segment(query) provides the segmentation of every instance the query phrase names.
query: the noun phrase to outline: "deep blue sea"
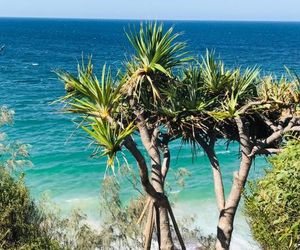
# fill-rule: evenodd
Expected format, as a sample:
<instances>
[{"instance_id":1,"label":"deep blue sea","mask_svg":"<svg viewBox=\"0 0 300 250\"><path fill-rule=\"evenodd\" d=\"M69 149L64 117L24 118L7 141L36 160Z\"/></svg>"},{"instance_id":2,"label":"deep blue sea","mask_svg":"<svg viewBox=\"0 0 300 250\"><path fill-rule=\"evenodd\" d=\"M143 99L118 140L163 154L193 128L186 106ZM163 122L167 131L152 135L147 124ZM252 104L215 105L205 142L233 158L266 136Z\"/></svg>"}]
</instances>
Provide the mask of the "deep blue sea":
<instances>
[{"instance_id":1,"label":"deep blue sea","mask_svg":"<svg viewBox=\"0 0 300 250\"><path fill-rule=\"evenodd\" d=\"M49 104L64 94L64 88L52 70L63 69L75 72L77 63L84 56L92 55L95 67L99 72L105 62L114 69L118 68L123 60L130 55L131 49L124 33L129 26L139 25L139 21L77 20L49 19L21 19L1 18L0 23L0 45L5 44L5 50L0 56L0 105L5 105L15 110L15 125L7 129L10 139L20 140L31 145L31 158L34 166L26 171L26 181L35 199L45 192L66 212L73 207L79 207L88 214L91 221L96 224L99 219L98 212L99 193L105 170L106 159L90 159L93 148L88 148L89 140L73 123L74 117L60 113L58 105ZM300 23L252 22L223 22L167 21L165 26L174 26L176 31L183 32L181 39L188 42L188 48L191 53L200 56L207 49L213 49L225 62L228 67L239 65L243 67L256 66L260 67L263 74L271 73L279 76L284 73L284 64L300 73ZM197 222L204 232L214 232L217 219L210 167L207 160L200 149L195 160L192 159L191 150L175 141L172 146L173 164L168 179L172 192L177 194L176 210L177 216L182 216L184 211L190 211L198 215ZM221 141L217 150L221 161L227 191L232 179L232 172L238 168L238 147L232 144L228 149ZM241 212L236 221L236 228L244 229L234 235L234 249L255 249L247 226ZM192 175L186 181L185 190L178 189L174 183L174 172L181 167L188 168ZM251 172L252 179L262 174L263 167L267 166L265 159L258 158ZM121 180L122 186L122 197L125 202L134 192L128 183ZM130 157L129 162L135 167L134 162Z\"/></svg>"}]
</instances>

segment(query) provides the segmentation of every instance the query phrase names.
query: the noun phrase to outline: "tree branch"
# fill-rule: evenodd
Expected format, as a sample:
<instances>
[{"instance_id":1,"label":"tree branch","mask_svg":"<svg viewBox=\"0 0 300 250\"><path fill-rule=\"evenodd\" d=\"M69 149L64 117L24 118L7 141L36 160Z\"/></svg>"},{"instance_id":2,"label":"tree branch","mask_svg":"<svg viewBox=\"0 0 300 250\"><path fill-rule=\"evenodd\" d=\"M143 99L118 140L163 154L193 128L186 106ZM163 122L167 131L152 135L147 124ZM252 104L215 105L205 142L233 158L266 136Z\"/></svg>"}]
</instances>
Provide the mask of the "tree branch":
<instances>
[{"instance_id":1,"label":"tree branch","mask_svg":"<svg viewBox=\"0 0 300 250\"><path fill-rule=\"evenodd\" d=\"M238 129L240 146L242 155L240 164L239 171L234 172L234 177L232 186L228 197L225 205L225 209L232 207L232 212L233 218L235 213L241 197L242 191L247 180L248 175L252 164L252 157L248 157L251 151L251 143L249 135L249 127L247 123L247 120L243 121L241 117L236 117L235 120Z\"/></svg>"},{"instance_id":2,"label":"tree branch","mask_svg":"<svg viewBox=\"0 0 300 250\"><path fill-rule=\"evenodd\" d=\"M282 152L282 148L264 148L260 149L260 150L256 152L256 155L264 155L277 154Z\"/></svg>"},{"instance_id":3,"label":"tree branch","mask_svg":"<svg viewBox=\"0 0 300 250\"><path fill-rule=\"evenodd\" d=\"M162 195L158 194L152 185L149 180L148 171L147 165L145 159L138 148L137 147L135 142L133 141L132 137L127 137L124 142L124 145L130 152L136 160L139 168L139 173L142 185L147 194L151 196L152 198L156 199L160 199Z\"/></svg>"},{"instance_id":4,"label":"tree branch","mask_svg":"<svg viewBox=\"0 0 300 250\"><path fill-rule=\"evenodd\" d=\"M197 135L196 134L196 139L197 141L204 150L210 162L212 169L213 173L214 185L216 200L219 211L223 211L225 204L225 200L224 187L222 179L222 175L218 159L214 149L215 145L215 137L212 136L210 141L209 144L206 142L204 140L201 136Z\"/></svg>"},{"instance_id":5,"label":"tree branch","mask_svg":"<svg viewBox=\"0 0 300 250\"><path fill-rule=\"evenodd\" d=\"M166 176L168 172L170 165L170 153L168 145L168 143L166 143L162 145L163 152L163 156L162 171L162 180L163 184L164 184Z\"/></svg>"},{"instance_id":6,"label":"tree branch","mask_svg":"<svg viewBox=\"0 0 300 250\"><path fill-rule=\"evenodd\" d=\"M272 134L267 138L261 142L257 145L254 146L250 154L249 153L249 157L251 157L255 155L264 148L268 147L271 144L275 141L279 139L285 134L289 132L300 132L300 126L296 126L294 127L295 124L297 124L298 119L297 117L293 117L285 128L282 129L277 131Z\"/></svg>"},{"instance_id":7,"label":"tree branch","mask_svg":"<svg viewBox=\"0 0 300 250\"><path fill-rule=\"evenodd\" d=\"M266 117L263 115L258 113L259 118L269 127L275 132L278 130L280 129L271 121Z\"/></svg>"},{"instance_id":8,"label":"tree branch","mask_svg":"<svg viewBox=\"0 0 300 250\"><path fill-rule=\"evenodd\" d=\"M241 114L245 114L251 107L252 109L252 106L261 105L271 103L270 101L265 101L261 100L259 101L255 101L247 103L247 104L240 108L238 112Z\"/></svg>"}]
</instances>

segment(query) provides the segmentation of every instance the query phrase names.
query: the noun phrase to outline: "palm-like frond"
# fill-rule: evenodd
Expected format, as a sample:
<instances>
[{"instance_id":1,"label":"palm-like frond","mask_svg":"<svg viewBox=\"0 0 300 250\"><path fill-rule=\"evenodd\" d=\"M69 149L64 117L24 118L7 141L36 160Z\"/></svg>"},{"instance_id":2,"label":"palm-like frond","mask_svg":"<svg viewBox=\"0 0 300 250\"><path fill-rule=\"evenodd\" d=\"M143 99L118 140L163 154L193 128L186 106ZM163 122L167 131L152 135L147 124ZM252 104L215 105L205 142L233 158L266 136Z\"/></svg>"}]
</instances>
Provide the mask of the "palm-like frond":
<instances>
[{"instance_id":1,"label":"palm-like frond","mask_svg":"<svg viewBox=\"0 0 300 250\"><path fill-rule=\"evenodd\" d=\"M206 90L214 95L219 94L225 93L230 85L230 84L234 78L232 73L230 70L226 70L223 61L219 60L215 60L214 52L206 51L206 53L205 57L202 57L201 71L202 71L204 83L204 86Z\"/></svg>"},{"instance_id":2,"label":"palm-like frond","mask_svg":"<svg viewBox=\"0 0 300 250\"><path fill-rule=\"evenodd\" d=\"M87 132L96 142L99 147L100 147L102 152L101 156L108 156L107 166L114 167L114 160L118 151L120 151L122 144L126 137L132 134L136 128L133 123L128 124L124 129L117 123L112 124L108 121L102 119L94 118L92 123L88 126L82 126L83 130Z\"/></svg>"},{"instance_id":3,"label":"palm-like frond","mask_svg":"<svg viewBox=\"0 0 300 250\"><path fill-rule=\"evenodd\" d=\"M134 32L131 30L126 34L135 51L131 61L126 64L128 79L126 87L133 88L135 92L140 94L142 86L145 84L144 88L148 88L155 100L160 98L160 85L165 84L161 77L170 77L172 69L191 59L186 56L187 52L185 51L186 43L176 41L180 34L178 33L173 33L173 27L164 32L163 24L158 25L155 21L154 23L141 24L139 32Z\"/></svg>"},{"instance_id":4,"label":"palm-like frond","mask_svg":"<svg viewBox=\"0 0 300 250\"><path fill-rule=\"evenodd\" d=\"M248 97L256 97L257 95L256 90L258 83L258 76L260 71L256 68L255 67L253 68L247 68L243 73L239 68L234 71L233 76L231 87L231 93L236 97L243 100L247 98Z\"/></svg>"},{"instance_id":5,"label":"palm-like frond","mask_svg":"<svg viewBox=\"0 0 300 250\"><path fill-rule=\"evenodd\" d=\"M155 21L154 23L149 23L145 25L141 24L139 32L137 33L130 31L126 34L130 42L135 49L135 53L134 58L140 67L144 69L145 73L152 71L158 70L165 74L169 74L170 70L174 67L179 65L188 59L184 57L186 54L185 50L186 44L183 42L175 42L175 40L181 35L178 33L173 34L173 28L169 28L164 34L163 28L163 24L158 25Z\"/></svg>"},{"instance_id":6,"label":"palm-like frond","mask_svg":"<svg viewBox=\"0 0 300 250\"><path fill-rule=\"evenodd\" d=\"M230 98L228 97L224 102L220 102L220 106L214 110L212 111L207 112L210 116L217 120L224 120L230 118L236 117L240 115L238 108L238 97L232 94Z\"/></svg>"},{"instance_id":7,"label":"palm-like frond","mask_svg":"<svg viewBox=\"0 0 300 250\"><path fill-rule=\"evenodd\" d=\"M300 104L300 78L298 74L293 70L290 69L286 67L285 68L287 72L287 73L291 80L291 94L293 98L294 102Z\"/></svg>"},{"instance_id":8,"label":"palm-like frond","mask_svg":"<svg viewBox=\"0 0 300 250\"><path fill-rule=\"evenodd\" d=\"M187 112L191 113L192 112L203 111L206 106L205 97L203 90L203 79L201 71L199 67L195 66L190 66L183 69L181 78L176 81L172 84L163 89L162 91L166 97L166 101L164 104L165 111L170 115L172 113L175 115L181 112Z\"/></svg>"},{"instance_id":9,"label":"palm-like frond","mask_svg":"<svg viewBox=\"0 0 300 250\"><path fill-rule=\"evenodd\" d=\"M282 104L299 103L300 97L300 93L298 84L300 84L296 81L289 81L284 77L283 77L277 82L271 77L267 77L263 79L263 80L259 90L259 94L262 99L266 101L270 101L275 103Z\"/></svg>"},{"instance_id":10,"label":"palm-like frond","mask_svg":"<svg viewBox=\"0 0 300 250\"><path fill-rule=\"evenodd\" d=\"M89 60L87 67L82 66L78 66L78 77L76 77L71 74L67 72L59 72L57 73L59 77L65 84L66 88L68 92L61 100L67 102L67 111L80 114L105 118L111 116L113 111L115 111L118 107L121 96L121 91L122 84L115 84L112 77L110 69L107 70L105 65L103 66L102 73L100 81L98 79L93 73L91 61Z\"/></svg>"},{"instance_id":11,"label":"palm-like frond","mask_svg":"<svg viewBox=\"0 0 300 250\"><path fill-rule=\"evenodd\" d=\"M78 67L78 76L76 77L67 72L59 72L57 73L59 77L65 84L68 93L60 100L66 104L66 111L69 112L79 114L88 118L84 120L86 125L81 126L95 141L102 151L102 156L107 156L108 158L107 165L113 167L115 158L117 153L121 148L122 143L126 137L132 134L135 129L133 123L129 123L126 127L124 123L123 127L116 119L119 119L119 109L121 102L122 95L121 92L122 84L120 83L116 84L113 80L110 69L107 70L104 64L100 81L93 72L93 67L90 59L86 67L83 65Z\"/></svg>"},{"instance_id":12,"label":"palm-like frond","mask_svg":"<svg viewBox=\"0 0 300 250\"><path fill-rule=\"evenodd\" d=\"M257 97L257 92L259 69L255 68L248 68L242 73L239 68L232 71L231 75L224 98L218 100L219 106L215 107L215 110L208 112L212 117L218 120L222 120L239 116L241 111L240 108L247 102L252 100Z\"/></svg>"}]
</instances>

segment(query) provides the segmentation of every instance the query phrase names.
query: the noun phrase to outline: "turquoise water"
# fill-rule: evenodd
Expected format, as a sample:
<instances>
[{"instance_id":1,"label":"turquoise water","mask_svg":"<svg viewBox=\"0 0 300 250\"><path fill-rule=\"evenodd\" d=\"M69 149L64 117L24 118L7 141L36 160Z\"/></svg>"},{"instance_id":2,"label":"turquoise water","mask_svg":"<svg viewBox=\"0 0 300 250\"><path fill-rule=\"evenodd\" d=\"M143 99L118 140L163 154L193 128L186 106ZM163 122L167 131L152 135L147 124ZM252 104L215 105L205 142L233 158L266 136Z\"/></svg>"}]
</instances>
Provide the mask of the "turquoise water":
<instances>
[{"instance_id":1,"label":"turquoise water","mask_svg":"<svg viewBox=\"0 0 300 250\"><path fill-rule=\"evenodd\" d=\"M26 170L27 175L26 179L34 197L38 197L46 191L66 211L75 206L81 207L95 223L98 219L98 200L101 183L105 170L105 159L90 159L92 148L88 148L89 141L85 134L74 128L73 117L59 113L59 106L49 104L65 93L52 70L57 69L75 70L77 61L81 59L82 52L86 55L92 54L96 68L100 69L105 61L115 69L130 52L130 48L123 31L126 27L139 22L131 21L119 21L28 19L0 19L0 45L5 44L6 48L0 57L0 105L4 104L16 111L14 126L7 131L11 139L18 139L32 146L31 155L34 167ZM183 39L189 41L189 50L193 53L203 53L206 48L213 49L223 58L229 67L236 65L249 66L257 65L266 73L283 74L283 64L300 71L300 23L188 22L166 22L166 25L175 25L176 31L184 31ZM193 175L186 180L186 188L182 191L174 185L172 191L178 195L177 214L181 214L189 208L199 216L199 225L207 232L213 232L217 214L214 203L214 197L210 167L200 149L196 158L193 162L190 150L186 147L181 147L180 142L175 142L172 146L172 167L168 179L170 186L174 181L174 171L180 167L187 167ZM227 149L221 141L217 149L221 161L224 174L226 191L230 186L233 170L238 168L238 149L236 145L232 145ZM236 224L245 230L237 237L236 246L249 247L249 232L241 215L239 215ZM264 158L258 158L251 172L252 179L259 176L265 163ZM122 196L125 201L133 192L129 185L123 183ZM129 156L129 162L135 166L133 161Z\"/></svg>"}]
</instances>

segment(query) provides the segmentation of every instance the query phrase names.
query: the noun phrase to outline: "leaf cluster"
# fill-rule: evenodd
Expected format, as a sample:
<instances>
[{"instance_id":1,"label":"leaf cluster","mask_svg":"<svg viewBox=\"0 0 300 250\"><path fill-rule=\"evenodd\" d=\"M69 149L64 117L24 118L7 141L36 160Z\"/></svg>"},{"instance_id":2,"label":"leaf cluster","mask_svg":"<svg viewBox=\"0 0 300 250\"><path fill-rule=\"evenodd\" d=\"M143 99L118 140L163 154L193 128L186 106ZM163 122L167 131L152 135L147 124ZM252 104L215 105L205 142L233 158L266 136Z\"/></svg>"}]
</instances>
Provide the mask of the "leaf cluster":
<instances>
[{"instance_id":1,"label":"leaf cluster","mask_svg":"<svg viewBox=\"0 0 300 250\"><path fill-rule=\"evenodd\" d=\"M251 140L263 139L267 137L273 132L267 124L261 120L262 114L276 126L283 121L288 122L292 116L299 116L300 85L298 76L287 69L287 75L278 80L269 76L260 76L260 71L257 67L243 69L239 67L227 68L222 60L215 57L214 52L207 51L200 61L187 57L186 44L179 40L181 34L173 32L173 27L164 31L162 24L153 23L141 24L139 31L130 31L126 33L134 51L132 57L125 64L125 68L121 68L115 77L103 67L101 81L98 81L96 76L93 72L93 66L90 59L87 66L79 66L77 78L68 72L60 72L59 77L64 83L68 91L62 99L66 106L66 111L82 115L81 125L102 150L101 155L108 155L108 165L112 166L127 137L138 131L136 128L138 116L142 114L149 130L160 127L160 140L164 141L165 135L170 140L181 138L185 142L191 143L195 148L197 144L197 136L209 141L211 137L230 140L239 140L235 118L247 119L249 125Z\"/></svg>"},{"instance_id":2,"label":"leaf cluster","mask_svg":"<svg viewBox=\"0 0 300 250\"><path fill-rule=\"evenodd\" d=\"M296 141L290 141L282 153L269 159L272 168L266 171L265 176L249 185L250 189L245 195L245 212L248 217L253 236L261 245L265 249L299 249L300 241L300 186L299 182L300 176L300 166L299 162L300 156L300 140Z\"/></svg>"}]
</instances>

